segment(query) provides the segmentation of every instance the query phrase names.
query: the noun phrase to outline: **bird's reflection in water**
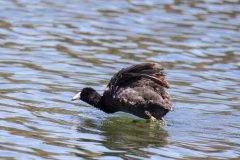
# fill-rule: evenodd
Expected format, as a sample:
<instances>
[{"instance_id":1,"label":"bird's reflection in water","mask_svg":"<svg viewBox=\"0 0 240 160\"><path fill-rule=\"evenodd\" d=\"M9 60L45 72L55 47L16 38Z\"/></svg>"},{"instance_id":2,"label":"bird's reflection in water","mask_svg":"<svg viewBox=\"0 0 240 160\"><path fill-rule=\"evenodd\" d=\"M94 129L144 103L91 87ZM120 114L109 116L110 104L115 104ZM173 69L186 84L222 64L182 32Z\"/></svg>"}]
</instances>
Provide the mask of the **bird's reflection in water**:
<instances>
[{"instance_id":1,"label":"bird's reflection in water","mask_svg":"<svg viewBox=\"0 0 240 160\"><path fill-rule=\"evenodd\" d=\"M76 153L77 156L82 157L93 159L98 157L113 156L121 157L125 159L131 158L137 158L139 156L148 158L148 152L144 151L144 148L152 148L150 147L157 148L162 147L168 144L167 140L168 134L159 124L146 122L146 120L140 119L134 120L130 118L126 117L109 117L100 123L92 120L86 120L79 125L77 131L78 129L79 134L90 134L100 136L100 139L90 140L89 137L83 138L79 138L76 147L79 151L79 153ZM96 149L104 147L107 150L102 150L100 151ZM97 152L93 152L93 151L95 147Z\"/></svg>"}]
</instances>

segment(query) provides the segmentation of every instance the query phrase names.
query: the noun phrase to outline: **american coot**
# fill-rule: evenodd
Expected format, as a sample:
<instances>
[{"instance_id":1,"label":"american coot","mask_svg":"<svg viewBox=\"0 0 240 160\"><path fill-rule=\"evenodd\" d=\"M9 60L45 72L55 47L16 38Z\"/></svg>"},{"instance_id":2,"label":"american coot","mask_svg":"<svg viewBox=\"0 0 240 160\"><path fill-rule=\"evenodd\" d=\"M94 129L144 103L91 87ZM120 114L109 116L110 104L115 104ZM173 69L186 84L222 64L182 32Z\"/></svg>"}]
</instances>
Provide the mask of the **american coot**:
<instances>
[{"instance_id":1,"label":"american coot","mask_svg":"<svg viewBox=\"0 0 240 160\"><path fill-rule=\"evenodd\" d=\"M137 116L146 119L161 120L164 115L173 109L170 102L170 96L168 92L166 92L165 88L169 88L169 84L165 79L165 74L163 69L155 63L144 63L135 65L122 69L112 77L106 89L101 96L97 91L90 87L84 88L71 99L74 100L79 99L107 113L113 113L119 111L126 112Z\"/></svg>"}]
</instances>

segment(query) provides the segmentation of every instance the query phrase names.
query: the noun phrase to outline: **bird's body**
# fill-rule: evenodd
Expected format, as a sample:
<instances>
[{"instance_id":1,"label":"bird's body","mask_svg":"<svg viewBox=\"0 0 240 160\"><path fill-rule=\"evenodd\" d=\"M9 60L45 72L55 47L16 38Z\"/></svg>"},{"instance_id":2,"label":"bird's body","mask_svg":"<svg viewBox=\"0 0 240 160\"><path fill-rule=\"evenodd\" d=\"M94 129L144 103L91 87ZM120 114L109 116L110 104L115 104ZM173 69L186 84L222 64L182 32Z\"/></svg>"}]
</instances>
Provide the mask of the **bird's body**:
<instances>
[{"instance_id":1,"label":"bird's body","mask_svg":"<svg viewBox=\"0 0 240 160\"><path fill-rule=\"evenodd\" d=\"M78 98L98 108L107 113L113 113L119 111L130 113L137 116L145 119L149 119L151 115L152 116L157 119L161 119L166 113L172 109L170 102L170 95L164 89L170 87L165 79L165 74L162 69L157 64L153 63L146 63L142 64L134 65L130 67L122 69L113 76L108 85L102 96L95 91L94 89L90 88L84 88L78 96L74 96L76 100Z\"/></svg>"}]
</instances>

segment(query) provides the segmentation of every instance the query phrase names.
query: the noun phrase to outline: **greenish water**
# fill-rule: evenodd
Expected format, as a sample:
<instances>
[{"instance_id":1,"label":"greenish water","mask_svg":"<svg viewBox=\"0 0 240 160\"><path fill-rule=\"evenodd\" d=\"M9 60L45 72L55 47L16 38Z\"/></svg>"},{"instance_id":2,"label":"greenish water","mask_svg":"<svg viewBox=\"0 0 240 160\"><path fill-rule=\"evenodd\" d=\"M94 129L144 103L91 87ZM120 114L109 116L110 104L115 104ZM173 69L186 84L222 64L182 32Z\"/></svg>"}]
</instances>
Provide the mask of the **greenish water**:
<instances>
[{"instance_id":1,"label":"greenish water","mask_svg":"<svg viewBox=\"0 0 240 160\"><path fill-rule=\"evenodd\" d=\"M40 159L107 159L112 160L129 159L204 159L240 159L240 153L240 65L240 3L236 0L203 0L195 1L173 0L160 1L154 0L124 0L120 1L84 0L60 0L56 1L44 0L1 0L0 5L0 116L0 159L15 160ZM156 62L165 67L168 74L167 79L171 85L170 92L175 110L166 116L168 126L161 126L150 124L133 116L121 113L108 115L82 102L70 102L71 97L83 87L90 86L102 92L112 75L123 67L142 62Z\"/></svg>"}]
</instances>

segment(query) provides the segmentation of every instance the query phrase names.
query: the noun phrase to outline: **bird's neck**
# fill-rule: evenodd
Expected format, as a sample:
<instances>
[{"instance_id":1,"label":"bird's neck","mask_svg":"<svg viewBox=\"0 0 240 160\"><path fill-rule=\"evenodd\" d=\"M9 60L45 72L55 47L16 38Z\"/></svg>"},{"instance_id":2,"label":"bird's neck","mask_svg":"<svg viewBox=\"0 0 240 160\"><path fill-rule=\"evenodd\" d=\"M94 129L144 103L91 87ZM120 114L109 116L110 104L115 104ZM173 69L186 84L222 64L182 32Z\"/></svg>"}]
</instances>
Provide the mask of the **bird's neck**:
<instances>
[{"instance_id":1,"label":"bird's neck","mask_svg":"<svg viewBox=\"0 0 240 160\"><path fill-rule=\"evenodd\" d=\"M89 104L101 110L106 113L113 113L119 110L115 109L117 108L113 108L113 106L110 106L106 105L105 101L107 100L105 98L107 97L102 98L104 97L102 96L98 93L97 92L93 95L91 95L91 97L87 99L83 100L84 101Z\"/></svg>"}]
</instances>

